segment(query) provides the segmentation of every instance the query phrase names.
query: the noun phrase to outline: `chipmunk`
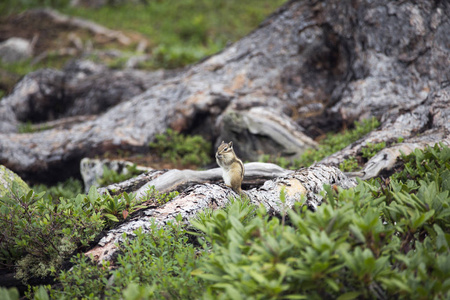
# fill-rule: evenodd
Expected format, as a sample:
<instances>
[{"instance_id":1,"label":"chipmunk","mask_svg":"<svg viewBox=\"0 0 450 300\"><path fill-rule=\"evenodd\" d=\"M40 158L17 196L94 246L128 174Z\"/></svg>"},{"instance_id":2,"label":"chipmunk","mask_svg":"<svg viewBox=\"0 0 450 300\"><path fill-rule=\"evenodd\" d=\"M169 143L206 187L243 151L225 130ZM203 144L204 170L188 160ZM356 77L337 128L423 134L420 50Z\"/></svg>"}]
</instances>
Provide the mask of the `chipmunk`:
<instances>
[{"instance_id":1,"label":"chipmunk","mask_svg":"<svg viewBox=\"0 0 450 300\"><path fill-rule=\"evenodd\" d=\"M216 160L218 164L223 170L223 178L226 186L230 187L236 192L242 194L241 184L243 180L244 174L244 166L242 162L236 155L233 149L233 144L230 140L230 142L225 144L223 140L216 153Z\"/></svg>"}]
</instances>

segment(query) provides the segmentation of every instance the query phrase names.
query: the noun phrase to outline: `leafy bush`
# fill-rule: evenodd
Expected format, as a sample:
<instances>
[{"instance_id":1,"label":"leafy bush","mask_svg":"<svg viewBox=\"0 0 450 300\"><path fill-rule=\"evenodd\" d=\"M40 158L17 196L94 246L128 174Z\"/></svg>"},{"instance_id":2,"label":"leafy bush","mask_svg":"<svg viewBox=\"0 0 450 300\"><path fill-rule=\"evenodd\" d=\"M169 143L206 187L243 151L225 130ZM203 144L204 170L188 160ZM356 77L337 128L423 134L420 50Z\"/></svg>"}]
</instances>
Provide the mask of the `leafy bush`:
<instances>
[{"instance_id":1,"label":"leafy bush","mask_svg":"<svg viewBox=\"0 0 450 300\"><path fill-rule=\"evenodd\" d=\"M357 160L354 156L351 156L343 161L343 162L339 164L339 169L344 172L348 172L353 171L359 169L359 166Z\"/></svg>"},{"instance_id":2,"label":"leafy bush","mask_svg":"<svg viewBox=\"0 0 450 300\"><path fill-rule=\"evenodd\" d=\"M247 222L245 216L254 214L255 210L237 203L221 212L214 212L209 219L202 217L192 225L204 233L204 238L212 247L211 253L195 273L207 282L206 298L254 299L259 298L320 299L328 298L349 299L359 298L444 299L450 297L450 251L450 203L449 190L450 184L449 147L436 147L414 153L404 158L410 165L420 164L414 174L424 171L423 175L416 177L419 181L408 180L406 183L393 178L387 187L382 181L361 182L354 189L333 191L332 187L327 187L326 205L322 205L315 213L298 208L288 212L290 226L284 226L278 219L269 217L263 209L258 209L256 217ZM438 167L436 172L425 171L429 167ZM405 172L401 177L412 172L405 167Z\"/></svg>"},{"instance_id":3,"label":"leafy bush","mask_svg":"<svg viewBox=\"0 0 450 300\"><path fill-rule=\"evenodd\" d=\"M16 277L26 281L32 277L44 277L58 274L63 262L94 239L100 231L126 218L135 211L146 206L136 200L134 194L108 195L100 195L93 186L87 195L79 194L75 197L69 198L60 197L56 199L49 195L44 197L45 191L38 194L31 190L26 194L20 193L18 186L14 181L12 194L0 198L0 225L2 229L0 239L0 263L11 268L16 267ZM151 201L155 203L164 203L175 197L178 193L163 194L159 193L152 187L143 201Z\"/></svg>"},{"instance_id":4,"label":"leafy bush","mask_svg":"<svg viewBox=\"0 0 450 300\"><path fill-rule=\"evenodd\" d=\"M150 204L159 206L164 204L173 199L174 198L180 194L176 191L174 191L167 193L162 193L158 192L154 186L151 186L146 192L142 200L142 202Z\"/></svg>"},{"instance_id":5,"label":"leafy bush","mask_svg":"<svg viewBox=\"0 0 450 300\"><path fill-rule=\"evenodd\" d=\"M98 199L91 193L87 196L79 194L76 198L68 199L60 198L58 202L50 198L43 198L44 192L37 194L31 191L26 194L21 194L13 183L13 196L0 198L0 226L2 230L2 236L0 242L0 262L10 266L17 264L17 270L16 277L26 280L33 276L44 277L58 270L65 258L81 246L85 245L97 235L103 227L103 221L97 204Z\"/></svg>"},{"instance_id":6,"label":"leafy bush","mask_svg":"<svg viewBox=\"0 0 450 300\"><path fill-rule=\"evenodd\" d=\"M61 289L57 290L47 287L52 298L59 298L63 296L71 298L78 298L89 295L89 298L108 299L130 299L197 299L203 290L202 280L190 274L198 267L196 249L188 242L188 238L182 224L180 217L174 222L168 223L164 229L160 228L153 222L150 229L151 234L139 230L135 232L136 237L124 237L124 241L120 246L120 254L112 270L109 261L100 266L79 254L73 261L74 265L73 270L61 272L59 279Z\"/></svg>"},{"instance_id":7,"label":"leafy bush","mask_svg":"<svg viewBox=\"0 0 450 300\"><path fill-rule=\"evenodd\" d=\"M198 135L190 136L186 136L168 128L166 133L156 135L156 141L149 144L151 148L155 149L158 154L164 159L169 160L174 163L201 165L205 165L211 162L211 144Z\"/></svg>"},{"instance_id":8,"label":"leafy bush","mask_svg":"<svg viewBox=\"0 0 450 300\"><path fill-rule=\"evenodd\" d=\"M264 208L251 205L247 199L233 201L225 209L204 211L193 221L191 230L204 248L198 252L189 241L179 219L163 229L153 224L149 234L138 231L135 238L126 238L121 246L121 255L114 268L108 263L98 267L81 256L73 260L73 271L63 271L58 278L61 289L47 287L52 298L113 298L136 299L186 298L225 299L255 299L259 298L314 299L336 298L342 299L443 299L450 297L450 217L450 149L442 145L414 152L404 157L405 168L389 180L373 180L359 183L355 188L347 190L325 186L324 203L316 212L307 211L300 201L294 209L288 211L286 220L269 216Z\"/></svg>"},{"instance_id":9,"label":"leafy bush","mask_svg":"<svg viewBox=\"0 0 450 300\"><path fill-rule=\"evenodd\" d=\"M17 289L15 288L5 289L7 288L0 287L0 299L9 300L18 300L19 298L19 293Z\"/></svg>"},{"instance_id":10,"label":"leafy bush","mask_svg":"<svg viewBox=\"0 0 450 300\"><path fill-rule=\"evenodd\" d=\"M70 178L64 182L60 182L53 186L47 186L43 184L40 184L32 186L33 191L36 193L46 192L47 196L53 199L59 199L60 197L67 198L74 198L79 194L83 194L83 188L82 183L79 179Z\"/></svg>"},{"instance_id":11,"label":"leafy bush","mask_svg":"<svg viewBox=\"0 0 450 300\"><path fill-rule=\"evenodd\" d=\"M384 142L379 143L373 144L368 142L366 146L361 148L362 156L362 157L367 159L368 160L374 156L380 151L386 147L386 143Z\"/></svg>"},{"instance_id":12,"label":"leafy bush","mask_svg":"<svg viewBox=\"0 0 450 300\"><path fill-rule=\"evenodd\" d=\"M118 173L118 172L105 166L103 168L103 173L102 177L98 180L99 185L102 186L106 186L115 183L121 182L127 180L143 173L144 173L144 171L138 170L136 164L131 165L127 167L125 172Z\"/></svg>"}]
</instances>

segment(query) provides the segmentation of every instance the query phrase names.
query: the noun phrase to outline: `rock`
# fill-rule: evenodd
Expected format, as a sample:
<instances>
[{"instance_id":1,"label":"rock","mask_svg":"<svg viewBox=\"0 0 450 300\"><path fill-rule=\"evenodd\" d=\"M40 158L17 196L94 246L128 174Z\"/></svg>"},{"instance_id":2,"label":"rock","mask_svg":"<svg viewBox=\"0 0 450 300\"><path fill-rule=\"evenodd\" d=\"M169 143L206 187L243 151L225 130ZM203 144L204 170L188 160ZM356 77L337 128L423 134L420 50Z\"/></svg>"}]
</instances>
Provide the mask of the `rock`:
<instances>
[{"instance_id":1,"label":"rock","mask_svg":"<svg viewBox=\"0 0 450 300\"><path fill-rule=\"evenodd\" d=\"M21 61L31 57L33 53L33 48L31 43L27 40L20 38L14 37L0 43L0 58L3 63L9 64Z\"/></svg>"},{"instance_id":2,"label":"rock","mask_svg":"<svg viewBox=\"0 0 450 300\"><path fill-rule=\"evenodd\" d=\"M7 196L12 197L13 182L16 182L18 189L19 194L23 195L28 193L30 189L28 185L16 174L2 165L0 165L0 198Z\"/></svg>"},{"instance_id":3,"label":"rock","mask_svg":"<svg viewBox=\"0 0 450 300\"><path fill-rule=\"evenodd\" d=\"M86 193L88 192L91 186L99 187L98 179L100 179L103 175L105 167L120 174L128 174L129 172L128 168L133 166L134 164L130 162L121 160L95 159L83 158L80 163L80 171L83 181ZM150 168L141 166L136 166L136 170L146 172L154 169Z\"/></svg>"},{"instance_id":4,"label":"rock","mask_svg":"<svg viewBox=\"0 0 450 300\"><path fill-rule=\"evenodd\" d=\"M306 149L317 147L317 143L303 133L304 129L299 126L288 117L281 112L277 113L260 107L256 107L245 111L227 110L219 119L219 128L220 133L215 145L217 146L223 141L233 141L239 157L244 160L255 161L261 160L263 155L283 156L292 160L299 157Z\"/></svg>"}]
</instances>

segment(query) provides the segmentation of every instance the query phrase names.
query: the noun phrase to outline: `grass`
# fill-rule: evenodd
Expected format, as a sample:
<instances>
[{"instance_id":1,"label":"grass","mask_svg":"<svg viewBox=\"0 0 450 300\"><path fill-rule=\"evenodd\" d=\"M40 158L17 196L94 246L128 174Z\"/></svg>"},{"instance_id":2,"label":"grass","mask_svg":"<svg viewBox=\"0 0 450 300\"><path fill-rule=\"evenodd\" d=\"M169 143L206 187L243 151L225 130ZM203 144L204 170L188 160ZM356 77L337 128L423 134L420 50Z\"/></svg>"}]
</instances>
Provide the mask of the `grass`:
<instances>
[{"instance_id":1,"label":"grass","mask_svg":"<svg viewBox=\"0 0 450 300\"><path fill-rule=\"evenodd\" d=\"M116 30L132 31L141 33L150 40L150 53L154 56L151 64L145 64L145 68L176 68L195 62L204 57L215 53L224 48L227 43L236 41L250 32L269 14L286 1L282 0L272 1L218 1L204 0L198 1L194 0L182 1L168 0L170 1L149 1L147 5L143 4L126 4L118 6L104 6L96 10L80 8L66 8L62 10L64 13L92 20Z\"/></svg>"},{"instance_id":2,"label":"grass","mask_svg":"<svg viewBox=\"0 0 450 300\"><path fill-rule=\"evenodd\" d=\"M135 32L142 35L150 42L145 53L151 55L150 59L141 63L137 67L141 69L150 70L161 68L179 68L196 62L223 49L228 43L237 41L257 27L268 15L282 5L286 0L259 0L242 1L230 0L224 1L202 0L188 0L184 1L168 0L148 1L148 4L136 4L108 5L95 9L76 7L70 7L69 0L3 0L0 4L0 18L34 8L43 7L52 7L65 14L90 20L111 29L123 31L133 36ZM30 60L6 66L0 63L0 68L6 70L17 78L44 67L60 69L67 61L68 56L55 56L33 65ZM127 57L136 55L136 43L129 46L118 45L115 41L102 44L94 44L95 49L104 49L113 48L122 50L125 54L114 61L103 61L108 65L115 68L122 68ZM13 86L9 82L7 90L0 90L0 96L9 93ZM92 41L94 37L80 35L83 42Z\"/></svg>"},{"instance_id":3,"label":"grass","mask_svg":"<svg viewBox=\"0 0 450 300\"><path fill-rule=\"evenodd\" d=\"M259 25L265 17L283 4L286 0L242 1L231 0L227 1L196 0L178 1L173 0L163 1L150 1L146 4L107 5L97 9L70 7L67 1L19 1L7 0L0 5L0 16L20 12L28 8L35 8L41 6L47 6L55 8L65 14L79 17L94 21L109 28L129 32L136 32L142 34L150 40L150 47L149 52L155 56L154 63L146 66L148 68L168 67L173 68L180 67L197 61L203 57L214 53L222 49L227 43L237 41Z\"/></svg>"}]
</instances>

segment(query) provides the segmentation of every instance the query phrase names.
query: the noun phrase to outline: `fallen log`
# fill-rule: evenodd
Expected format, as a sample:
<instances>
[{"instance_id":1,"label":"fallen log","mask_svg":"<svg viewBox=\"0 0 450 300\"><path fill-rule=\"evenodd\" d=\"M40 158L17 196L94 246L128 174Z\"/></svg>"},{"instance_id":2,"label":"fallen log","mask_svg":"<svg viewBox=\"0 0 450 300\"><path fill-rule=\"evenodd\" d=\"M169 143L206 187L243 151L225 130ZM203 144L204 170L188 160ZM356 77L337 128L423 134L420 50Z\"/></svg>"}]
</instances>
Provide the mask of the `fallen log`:
<instances>
[{"instance_id":1,"label":"fallen log","mask_svg":"<svg viewBox=\"0 0 450 300\"><path fill-rule=\"evenodd\" d=\"M176 216L181 215L183 221L187 223L199 212L206 209L214 209L223 207L230 201L230 197L240 197L233 190L221 184L202 183L189 187L172 200L164 205L156 208L149 208L144 210L138 215L106 233L96 246L85 253L99 261L114 259L118 245L124 233L132 236L134 231L139 228L146 232L150 232L152 222L156 222L157 226L163 226L168 222L174 220ZM322 197L318 194L322 189L324 184L335 185L345 188L356 186L356 181L345 176L339 169L322 165L315 165L308 168L295 171L286 171L284 175L279 176L275 179L266 181L262 186L244 191L246 197L250 199L251 203L258 206L263 205L271 215L280 215L285 209L292 208L296 202L301 202L313 211L322 203ZM283 204L280 199L280 193L283 188L286 198ZM216 169L209 173L210 177L215 177Z\"/></svg>"},{"instance_id":2,"label":"fallen log","mask_svg":"<svg viewBox=\"0 0 450 300\"><path fill-rule=\"evenodd\" d=\"M200 133L214 143L223 139L215 126L223 124L220 119L226 112L237 111L246 114L252 109L259 107L301 126L311 138L350 124L355 120L375 116L381 120L383 133L392 140L402 135L406 142L420 134L426 135L438 142L448 135L449 126L448 111L449 103L447 95L449 73L448 58L449 7L446 2L373 1L361 0L351 2L331 0L325 5L312 1L290 1L247 36L218 53L168 78L157 74L104 70L89 78L90 72L83 72L86 80L76 80L65 72L41 72L45 76L25 77L12 94L0 101L0 162L26 178L38 178L61 179L72 176L82 158L117 150L135 152L148 151L147 144L169 127L179 131ZM45 107L56 107L55 103L79 103L60 117L81 115L78 110L90 103L101 103L83 114L98 116L93 120L85 120L67 129L54 128L49 130L27 134L17 134L18 121L28 121L22 117L24 108L35 108L25 116L36 117L36 98ZM253 141L251 150L257 154L263 144L275 145L277 141L265 135L271 131L256 130L247 137ZM334 156L323 162L338 164L342 157ZM297 144L298 138L290 136L288 140ZM52 121L43 118L31 122ZM64 83L64 89L59 88L59 82ZM346 155L359 151L357 147Z\"/></svg>"},{"instance_id":3,"label":"fallen log","mask_svg":"<svg viewBox=\"0 0 450 300\"><path fill-rule=\"evenodd\" d=\"M214 183L222 180L222 172L221 168L215 168L207 170L200 171L185 169L187 170L179 170L175 169L169 170L152 170L143 174L122 182L110 185L106 187L97 189L101 193L120 194L124 192L136 192L137 199L142 199L149 187L154 186L157 191L164 193L175 191L181 192L186 188L195 184L208 183ZM275 164L254 162L245 164L245 177L243 183L244 186L248 186L261 185L267 180L292 173L293 171L284 169Z\"/></svg>"}]
</instances>

